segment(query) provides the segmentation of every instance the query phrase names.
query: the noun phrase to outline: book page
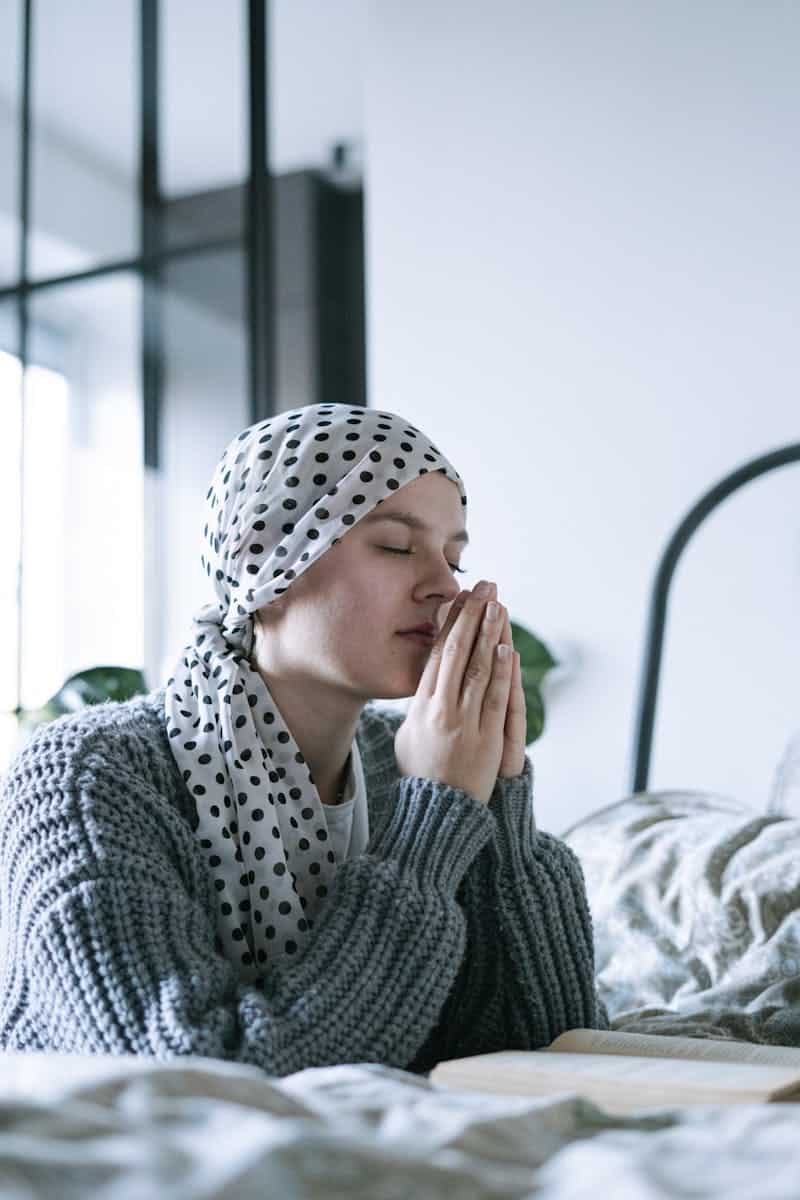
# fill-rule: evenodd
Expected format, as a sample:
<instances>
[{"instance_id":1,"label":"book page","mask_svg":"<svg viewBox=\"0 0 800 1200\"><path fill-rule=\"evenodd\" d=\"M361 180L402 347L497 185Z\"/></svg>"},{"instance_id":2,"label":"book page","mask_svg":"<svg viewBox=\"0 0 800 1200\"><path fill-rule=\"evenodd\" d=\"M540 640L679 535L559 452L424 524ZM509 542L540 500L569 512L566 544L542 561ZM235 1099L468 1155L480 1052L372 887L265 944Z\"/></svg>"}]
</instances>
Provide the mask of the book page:
<instances>
[{"instance_id":1,"label":"book page","mask_svg":"<svg viewBox=\"0 0 800 1200\"><path fill-rule=\"evenodd\" d=\"M575 1091L588 1096L613 1096L615 1089L628 1101L675 1102L697 1100L739 1101L763 1099L774 1093L796 1088L800 1085L800 1076L794 1067L702 1060L570 1052L515 1051L501 1052L439 1064L431 1074L431 1081L456 1086L541 1095L564 1091Z\"/></svg>"},{"instance_id":2,"label":"book page","mask_svg":"<svg viewBox=\"0 0 800 1200\"><path fill-rule=\"evenodd\" d=\"M566 1052L609 1055L631 1055L658 1058L673 1058L722 1062L749 1063L767 1066L785 1066L800 1072L800 1048L757 1044L713 1039L637 1034L601 1030L577 1029L563 1034L547 1047L536 1053Z\"/></svg>"}]
</instances>

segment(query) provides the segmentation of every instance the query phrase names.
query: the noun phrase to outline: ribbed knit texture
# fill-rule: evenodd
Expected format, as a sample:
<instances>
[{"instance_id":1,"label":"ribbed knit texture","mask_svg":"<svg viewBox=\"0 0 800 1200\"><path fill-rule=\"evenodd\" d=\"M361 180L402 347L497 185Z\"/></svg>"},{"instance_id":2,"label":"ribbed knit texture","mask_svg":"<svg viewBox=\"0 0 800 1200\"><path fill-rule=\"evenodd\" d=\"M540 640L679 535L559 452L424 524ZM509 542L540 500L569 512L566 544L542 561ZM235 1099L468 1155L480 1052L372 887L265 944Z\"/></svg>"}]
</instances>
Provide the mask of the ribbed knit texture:
<instances>
[{"instance_id":1,"label":"ribbed knit texture","mask_svg":"<svg viewBox=\"0 0 800 1200\"><path fill-rule=\"evenodd\" d=\"M213 883L195 838L197 811L171 755L165 728L162 690L123 704L104 704L42 726L19 753L5 778L0 805L0 1049L173 1056L195 1054L253 1064L276 1076L313 1066L369 1061L424 1072L441 1059L508 1048L536 1048L570 1027L604 1024L595 999L591 924L580 867L571 849L533 826L531 763L516 780L499 780L488 807L463 791L431 780L398 776L392 740L403 715L371 703L363 711L357 734L367 784L371 837L365 853L338 866L336 882L301 960L268 969L256 984L243 984L220 949L215 929Z\"/></svg>"}]
</instances>

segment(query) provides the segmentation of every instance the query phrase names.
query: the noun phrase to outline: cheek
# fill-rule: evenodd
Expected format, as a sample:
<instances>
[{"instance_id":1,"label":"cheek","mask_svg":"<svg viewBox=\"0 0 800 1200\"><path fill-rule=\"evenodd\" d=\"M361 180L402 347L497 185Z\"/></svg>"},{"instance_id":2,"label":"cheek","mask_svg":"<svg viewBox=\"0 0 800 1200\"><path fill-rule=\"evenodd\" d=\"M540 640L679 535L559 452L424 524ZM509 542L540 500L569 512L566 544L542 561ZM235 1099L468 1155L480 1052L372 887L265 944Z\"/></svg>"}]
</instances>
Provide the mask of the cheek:
<instances>
[{"instance_id":1,"label":"cheek","mask_svg":"<svg viewBox=\"0 0 800 1200\"><path fill-rule=\"evenodd\" d=\"M333 602L336 610L336 623L345 626L349 633L360 632L365 638L368 630L374 636L387 636L402 626L402 602L384 572L372 571L351 572L342 586L337 587Z\"/></svg>"},{"instance_id":2,"label":"cheek","mask_svg":"<svg viewBox=\"0 0 800 1200\"><path fill-rule=\"evenodd\" d=\"M312 640L327 659L347 664L348 669L361 670L373 662L385 670L388 656L396 662L414 662L396 633L408 621L409 603L382 566L364 562L358 555L348 558L340 556L327 576L318 580L313 601L303 613L293 631L293 641L307 648Z\"/></svg>"},{"instance_id":3,"label":"cheek","mask_svg":"<svg viewBox=\"0 0 800 1200\"><path fill-rule=\"evenodd\" d=\"M414 656L409 654L407 645L396 635L407 616L407 610L398 607L391 596L387 596L385 581L376 581L368 594L352 598L348 607L337 611L332 627L333 638L329 648L340 660L344 657L349 667L360 672L376 669L381 672L401 666L406 668L415 666Z\"/></svg>"}]
</instances>

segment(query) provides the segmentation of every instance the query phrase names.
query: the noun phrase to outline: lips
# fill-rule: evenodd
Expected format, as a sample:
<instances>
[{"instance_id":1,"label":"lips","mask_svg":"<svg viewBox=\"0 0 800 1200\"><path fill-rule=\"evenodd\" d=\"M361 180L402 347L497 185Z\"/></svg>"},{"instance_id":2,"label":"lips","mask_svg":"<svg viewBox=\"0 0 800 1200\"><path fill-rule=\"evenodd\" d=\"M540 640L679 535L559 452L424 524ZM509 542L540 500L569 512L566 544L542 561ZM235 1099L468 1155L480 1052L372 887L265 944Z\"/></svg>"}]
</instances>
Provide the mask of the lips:
<instances>
[{"instance_id":1,"label":"lips","mask_svg":"<svg viewBox=\"0 0 800 1200\"><path fill-rule=\"evenodd\" d=\"M436 636L437 630L436 626L432 623L428 622L404 631L400 631L401 635L412 634L419 634L433 638Z\"/></svg>"},{"instance_id":2,"label":"lips","mask_svg":"<svg viewBox=\"0 0 800 1200\"><path fill-rule=\"evenodd\" d=\"M434 643L435 639L435 635L416 631L408 631L397 635L407 640L430 649Z\"/></svg>"}]
</instances>

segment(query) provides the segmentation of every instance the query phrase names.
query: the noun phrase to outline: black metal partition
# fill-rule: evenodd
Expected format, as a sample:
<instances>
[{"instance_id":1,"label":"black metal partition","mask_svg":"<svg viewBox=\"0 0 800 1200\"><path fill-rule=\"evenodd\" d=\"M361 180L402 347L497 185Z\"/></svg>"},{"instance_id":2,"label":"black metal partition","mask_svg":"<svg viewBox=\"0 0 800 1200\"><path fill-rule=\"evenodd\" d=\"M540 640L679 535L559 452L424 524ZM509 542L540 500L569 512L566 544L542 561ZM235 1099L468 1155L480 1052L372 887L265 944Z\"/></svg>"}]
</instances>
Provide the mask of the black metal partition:
<instances>
[{"instance_id":1,"label":"black metal partition","mask_svg":"<svg viewBox=\"0 0 800 1200\"><path fill-rule=\"evenodd\" d=\"M723 478L696 502L672 534L662 554L655 576L651 593L640 682L632 761L630 791L638 792L647 789L669 590L678 560L693 533L713 510L732 493L755 478L777 468L800 461L800 443L792 443L747 462Z\"/></svg>"}]
</instances>

